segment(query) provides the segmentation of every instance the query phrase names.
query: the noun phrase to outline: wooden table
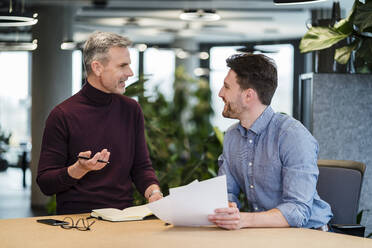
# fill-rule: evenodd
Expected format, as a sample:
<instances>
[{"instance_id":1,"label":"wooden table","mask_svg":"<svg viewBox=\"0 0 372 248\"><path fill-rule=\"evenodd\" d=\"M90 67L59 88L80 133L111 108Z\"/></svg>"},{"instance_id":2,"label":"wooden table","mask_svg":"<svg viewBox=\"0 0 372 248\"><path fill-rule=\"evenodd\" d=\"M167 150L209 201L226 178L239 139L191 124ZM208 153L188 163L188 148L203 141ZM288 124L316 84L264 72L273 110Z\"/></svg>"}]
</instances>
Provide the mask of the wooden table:
<instances>
[{"instance_id":1,"label":"wooden table","mask_svg":"<svg viewBox=\"0 0 372 248\"><path fill-rule=\"evenodd\" d=\"M78 247L83 248L103 247L113 248L118 247L129 248L133 247L160 248L170 247L181 248L201 247L246 248L266 248L277 247L315 248L320 247L333 248L372 248L372 239L363 238L300 228L266 228L246 229L231 231L223 230L216 227L175 227L171 225L166 226L161 220L151 220L128 222L119 222L115 223L99 220L93 225L91 231L79 231L75 229L67 230L57 226L53 226L37 223L35 219L46 218L62 219L66 216L53 216L51 217L41 217L0 220L0 248L24 247L31 248L35 247L62 248ZM74 220L87 215L72 215Z\"/></svg>"}]
</instances>

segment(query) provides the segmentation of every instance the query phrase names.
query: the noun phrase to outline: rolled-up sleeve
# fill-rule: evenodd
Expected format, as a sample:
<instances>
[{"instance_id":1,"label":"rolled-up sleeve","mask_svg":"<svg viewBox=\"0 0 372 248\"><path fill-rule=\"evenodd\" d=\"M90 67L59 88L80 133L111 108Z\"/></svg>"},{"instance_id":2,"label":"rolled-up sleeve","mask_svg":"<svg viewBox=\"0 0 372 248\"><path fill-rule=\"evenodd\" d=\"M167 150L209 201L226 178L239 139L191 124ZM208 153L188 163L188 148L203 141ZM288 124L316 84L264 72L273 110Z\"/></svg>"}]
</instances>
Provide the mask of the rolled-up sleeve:
<instances>
[{"instance_id":1,"label":"rolled-up sleeve","mask_svg":"<svg viewBox=\"0 0 372 248\"><path fill-rule=\"evenodd\" d=\"M227 185L228 200L231 202L235 202L238 206L240 209L240 202L238 198L240 192L240 188L238 184L231 173L229 167L228 162L225 158L223 154L221 154L218 159L219 170L218 175L226 175Z\"/></svg>"},{"instance_id":2,"label":"rolled-up sleeve","mask_svg":"<svg viewBox=\"0 0 372 248\"><path fill-rule=\"evenodd\" d=\"M283 164L282 173L282 178L283 192L281 202L276 208L280 210L290 226L295 227L301 227L306 225L311 216L311 212L314 196L316 193L316 187L319 171L317 165L318 143L303 126L298 123L294 123L295 127L293 128L289 127L280 137L280 158Z\"/></svg>"}]
</instances>

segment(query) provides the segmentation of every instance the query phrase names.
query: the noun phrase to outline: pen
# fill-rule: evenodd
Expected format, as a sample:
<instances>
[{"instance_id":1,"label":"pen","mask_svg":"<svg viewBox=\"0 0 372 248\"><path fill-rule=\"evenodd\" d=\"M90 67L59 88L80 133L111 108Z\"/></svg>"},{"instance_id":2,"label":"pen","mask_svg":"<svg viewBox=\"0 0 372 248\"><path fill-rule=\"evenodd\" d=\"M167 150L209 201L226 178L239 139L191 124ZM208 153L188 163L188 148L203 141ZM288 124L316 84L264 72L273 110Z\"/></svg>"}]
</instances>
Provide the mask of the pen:
<instances>
[{"instance_id":1,"label":"pen","mask_svg":"<svg viewBox=\"0 0 372 248\"><path fill-rule=\"evenodd\" d=\"M82 156L78 156L78 160L79 159L89 160L90 158ZM111 162L102 160L97 160L98 162L105 163L109 164Z\"/></svg>"}]
</instances>

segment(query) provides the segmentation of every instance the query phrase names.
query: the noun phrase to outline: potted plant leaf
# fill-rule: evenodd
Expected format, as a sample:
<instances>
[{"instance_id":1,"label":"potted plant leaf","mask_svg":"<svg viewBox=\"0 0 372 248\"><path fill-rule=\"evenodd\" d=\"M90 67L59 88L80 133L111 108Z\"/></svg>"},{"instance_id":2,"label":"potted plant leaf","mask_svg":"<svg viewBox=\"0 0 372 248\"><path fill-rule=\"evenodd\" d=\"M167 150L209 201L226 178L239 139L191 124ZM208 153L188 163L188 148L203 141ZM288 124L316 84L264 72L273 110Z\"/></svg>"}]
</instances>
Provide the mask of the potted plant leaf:
<instances>
[{"instance_id":1,"label":"potted plant leaf","mask_svg":"<svg viewBox=\"0 0 372 248\"><path fill-rule=\"evenodd\" d=\"M326 27L316 26L312 26L303 37L300 43L300 51L304 53L312 51L316 51L326 49L332 47L336 47L334 58L335 61L340 64L346 64L350 61L352 64L351 68L349 72L366 73L372 73L372 0L366 0L362 2L359 0L355 0L352 9L346 18L342 19L331 26ZM343 46L340 46L341 42L347 39L347 44Z\"/></svg>"}]
</instances>

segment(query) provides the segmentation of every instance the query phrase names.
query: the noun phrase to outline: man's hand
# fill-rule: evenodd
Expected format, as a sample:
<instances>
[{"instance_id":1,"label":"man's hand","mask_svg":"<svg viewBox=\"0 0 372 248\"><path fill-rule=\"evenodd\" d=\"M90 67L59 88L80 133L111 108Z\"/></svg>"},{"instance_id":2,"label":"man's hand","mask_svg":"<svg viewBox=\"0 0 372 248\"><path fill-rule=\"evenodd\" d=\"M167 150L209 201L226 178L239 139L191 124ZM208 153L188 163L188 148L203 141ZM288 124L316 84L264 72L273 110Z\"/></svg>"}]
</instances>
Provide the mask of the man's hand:
<instances>
[{"instance_id":1,"label":"man's hand","mask_svg":"<svg viewBox=\"0 0 372 248\"><path fill-rule=\"evenodd\" d=\"M104 168L107 164L108 163L100 162L97 160L108 161L110 156L110 152L107 151L107 149L103 149L101 152L97 152L92 158L87 160L83 159L78 159L74 164L69 167L68 168L68 174L72 177L76 179L80 179L81 178L87 173L90 171L102 170L100 169ZM91 154L91 151L84 151L86 152L81 152L80 151L79 156L86 157L90 158Z\"/></svg>"},{"instance_id":2,"label":"man's hand","mask_svg":"<svg viewBox=\"0 0 372 248\"><path fill-rule=\"evenodd\" d=\"M108 161L110 154L111 153L106 150L108 149L103 149L102 151L95 154L92 158L88 160L80 159L78 161L80 167L84 170L91 171L100 170L106 166L108 164L106 163L97 161L99 160L104 161ZM79 156L86 157L90 158L91 154L91 151L85 151L87 152L83 152L79 153Z\"/></svg>"},{"instance_id":3,"label":"man's hand","mask_svg":"<svg viewBox=\"0 0 372 248\"><path fill-rule=\"evenodd\" d=\"M162 196L161 192L157 192L153 194L149 197L149 200L148 198L149 203L152 202L159 200L163 198L163 194Z\"/></svg>"},{"instance_id":4,"label":"man's hand","mask_svg":"<svg viewBox=\"0 0 372 248\"><path fill-rule=\"evenodd\" d=\"M242 228L242 223L241 219L240 212L235 202L229 202L229 207L227 208L223 208L217 209L215 210L215 214L211 215L208 216L208 220L212 222L218 226L225 229L234 230Z\"/></svg>"},{"instance_id":5,"label":"man's hand","mask_svg":"<svg viewBox=\"0 0 372 248\"><path fill-rule=\"evenodd\" d=\"M156 184L151 184L145 191L145 197L148 201L149 202L153 202L159 200L163 198L163 194L161 192L160 187Z\"/></svg>"},{"instance_id":6,"label":"man's hand","mask_svg":"<svg viewBox=\"0 0 372 248\"><path fill-rule=\"evenodd\" d=\"M274 208L266 211L248 213L244 212L240 212L235 203L229 203L229 208L223 208L215 210L215 214L208 216L209 221L213 222L218 226L230 230L251 227L257 228L258 227L290 227L287 221L278 208Z\"/></svg>"}]
</instances>

